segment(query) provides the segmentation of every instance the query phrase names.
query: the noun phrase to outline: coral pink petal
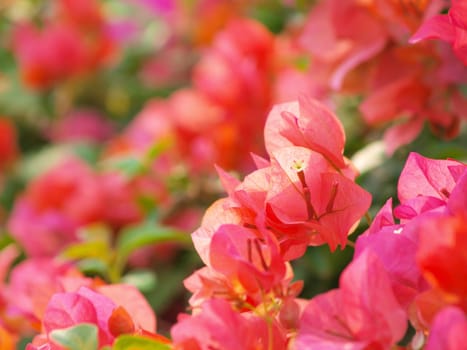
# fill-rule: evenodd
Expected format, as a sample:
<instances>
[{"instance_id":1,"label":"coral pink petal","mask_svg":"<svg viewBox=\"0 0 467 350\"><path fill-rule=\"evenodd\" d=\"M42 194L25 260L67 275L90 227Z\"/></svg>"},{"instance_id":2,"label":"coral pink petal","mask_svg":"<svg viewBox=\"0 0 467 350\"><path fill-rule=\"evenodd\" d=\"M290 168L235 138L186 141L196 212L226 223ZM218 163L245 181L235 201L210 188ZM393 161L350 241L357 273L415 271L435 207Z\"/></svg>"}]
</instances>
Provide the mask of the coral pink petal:
<instances>
[{"instance_id":1,"label":"coral pink petal","mask_svg":"<svg viewBox=\"0 0 467 350\"><path fill-rule=\"evenodd\" d=\"M467 333L467 318L464 311L456 307L451 306L445 308L437 314L433 322L425 348L425 350L436 350L440 349L447 350L459 350L465 348L465 336Z\"/></svg>"},{"instance_id":2,"label":"coral pink petal","mask_svg":"<svg viewBox=\"0 0 467 350\"><path fill-rule=\"evenodd\" d=\"M99 292L106 296L113 301L115 305L124 307L132 318L136 325L147 331L152 332L156 332L156 318L153 310L144 297L134 286L121 284L116 284L112 285L106 285L98 288Z\"/></svg>"},{"instance_id":3,"label":"coral pink petal","mask_svg":"<svg viewBox=\"0 0 467 350\"><path fill-rule=\"evenodd\" d=\"M446 200L455 185L455 182L450 173L449 168L460 164L458 162L449 160L434 160L426 158L416 153L412 152L409 156L399 178L398 187L398 196L401 203L420 195L425 196L430 196Z\"/></svg>"},{"instance_id":4,"label":"coral pink petal","mask_svg":"<svg viewBox=\"0 0 467 350\"><path fill-rule=\"evenodd\" d=\"M413 44L426 39L440 39L448 42L453 44L455 37L455 30L448 16L446 15L437 15L424 22L414 35L410 38L409 42Z\"/></svg>"},{"instance_id":5,"label":"coral pink petal","mask_svg":"<svg viewBox=\"0 0 467 350\"><path fill-rule=\"evenodd\" d=\"M56 329L61 329L76 325L80 323L90 323L97 324L97 315L93 303L85 297L75 293L56 293L51 298L44 315L43 322L44 327L47 332L50 332Z\"/></svg>"},{"instance_id":6,"label":"coral pink petal","mask_svg":"<svg viewBox=\"0 0 467 350\"><path fill-rule=\"evenodd\" d=\"M407 328L407 316L405 312L401 307L394 295L388 275L383 265L375 253L367 250L360 255L345 269L340 278L340 287L342 291L343 304L341 311L344 315L346 323L354 335L359 339L364 339L376 341L382 344L394 344L402 338Z\"/></svg>"},{"instance_id":7,"label":"coral pink petal","mask_svg":"<svg viewBox=\"0 0 467 350\"><path fill-rule=\"evenodd\" d=\"M421 118L413 118L407 122L403 123L393 126L386 131L384 135L384 141L386 149L386 154L390 156L400 147L410 143L418 136L422 129L425 121Z\"/></svg>"}]
</instances>

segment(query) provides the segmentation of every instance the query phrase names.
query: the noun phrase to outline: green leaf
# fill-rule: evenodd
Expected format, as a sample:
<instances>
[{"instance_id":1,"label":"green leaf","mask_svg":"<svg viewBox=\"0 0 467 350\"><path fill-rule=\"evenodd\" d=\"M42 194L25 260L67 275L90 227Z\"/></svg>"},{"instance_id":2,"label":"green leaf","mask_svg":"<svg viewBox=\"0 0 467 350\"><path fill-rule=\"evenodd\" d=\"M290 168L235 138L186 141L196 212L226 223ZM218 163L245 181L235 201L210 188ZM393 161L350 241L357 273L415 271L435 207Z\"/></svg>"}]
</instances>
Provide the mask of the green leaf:
<instances>
[{"instance_id":1,"label":"green leaf","mask_svg":"<svg viewBox=\"0 0 467 350\"><path fill-rule=\"evenodd\" d=\"M113 350L169 350L172 348L168 345L153 339L147 337L131 335L123 335L118 337L113 346Z\"/></svg>"},{"instance_id":2,"label":"green leaf","mask_svg":"<svg viewBox=\"0 0 467 350\"><path fill-rule=\"evenodd\" d=\"M164 152L172 147L174 142L170 137L166 137L158 140L158 142L154 143L151 148L147 151L146 157L146 161L150 162L155 159Z\"/></svg>"},{"instance_id":3,"label":"green leaf","mask_svg":"<svg viewBox=\"0 0 467 350\"><path fill-rule=\"evenodd\" d=\"M77 264L78 269L83 273L87 275L96 276L94 275L106 276L109 272L109 268L108 263L101 260L99 259L87 258L78 261Z\"/></svg>"},{"instance_id":4,"label":"green leaf","mask_svg":"<svg viewBox=\"0 0 467 350\"><path fill-rule=\"evenodd\" d=\"M126 264L128 258L131 253L140 248L154 244L166 242L175 242L185 244L191 244L191 236L183 231L180 231L174 228L160 226L151 221L149 221L138 225L130 227L122 231L117 240L115 250L115 261L109 272L109 277L112 282L120 281L121 273Z\"/></svg>"},{"instance_id":5,"label":"green leaf","mask_svg":"<svg viewBox=\"0 0 467 350\"><path fill-rule=\"evenodd\" d=\"M128 273L122 278L122 282L128 284L135 286L138 290L144 293L150 292L154 290L157 284L157 277L154 271L150 270L133 270Z\"/></svg>"},{"instance_id":6,"label":"green leaf","mask_svg":"<svg viewBox=\"0 0 467 350\"><path fill-rule=\"evenodd\" d=\"M54 145L42 148L39 152L35 152L24 157L18 167L18 174L23 180L28 181L39 176L59 164L65 159L69 158L73 153L73 148L69 145Z\"/></svg>"},{"instance_id":7,"label":"green leaf","mask_svg":"<svg viewBox=\"0 0 467 350\"><path fill-rule=\"evenodd\" d=\"M145 166L141 160L137 158L128 156L121 156L119 157L115 157L107 161L110 165L110 169L115 169L121 171L126 175L131 178L144 173L145 169Z\"/></svg>"},{"instance_id":8,"label":"green leaf","mask_svg":"<svg viewBox=\"0 0 467 350\"><path fill-rule=\"evenodd\" d=\"M124 230L119 236L116 245L116 252L118 256L126 259L133 251L146 246L158 243L166 242L191 243L191 238L189 234L171 227L157 225L151 222L147 222L140 225L130 227Z\"/></svg>"},{"instance_id":9,"label":"green leaf","mask_svg":"<svg viewBox=\"0 0 467 350\"><path fill-rule=\"evenodd\" d=\"M63 253L64 256L71 259L94 258L98 258L103 260L107 260L108 256L108 246L106 242L100 241L88 241L90 242L85 242L73 244L67 247Z\"/></svg>"},{"instance_id":10,"label":"green leaf","mask_svg":"<svg viewBox=\"0 0 467 350\"><path fill-rule=\"evenodd\" d=\"M50 336L53 341L69 350L98 350L98 330L96 325L83 323L78 325L63 329L55 330L50 333Z\"/></svg>"}]
</instances>

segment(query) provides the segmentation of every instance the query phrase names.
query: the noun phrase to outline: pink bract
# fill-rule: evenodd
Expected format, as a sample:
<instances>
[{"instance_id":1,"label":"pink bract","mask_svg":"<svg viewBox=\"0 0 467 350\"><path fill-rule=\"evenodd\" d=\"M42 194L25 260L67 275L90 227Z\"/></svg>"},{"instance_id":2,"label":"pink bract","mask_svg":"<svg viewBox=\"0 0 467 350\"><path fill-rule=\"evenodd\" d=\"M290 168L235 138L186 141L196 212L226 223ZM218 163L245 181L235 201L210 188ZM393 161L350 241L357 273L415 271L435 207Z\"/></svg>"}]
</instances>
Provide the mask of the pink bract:
<instances>
[{"instance_id":1,"label":"pink bract","mask_svg":"<svg viewBox=\"0 0 467 350\"><path fill-rule=\"evenodd\" d=\"M388 276L382 264L374 253L367 250L354 260L344 271L341 276L339 289L331 291L313 298L304 310L295 344L295 349L312 349L316 348L331 349L364 349L368 347L376 349L388 349L404 335L407 325L407 316L395 298Z\"/></svg>"},{"instance_id":2,"label":"pink bract","mask_svg":"<svg viewBox=\"0 0 467 350\"><path fill-rule=\"evenodd\" d=\"M465 344L465 335L467 331L467 319L464 311L458 308L452 307L447 307L440 312L435 318L432 325L425 348L427 350L436 350L440 349L451 350L458 350L463 348Z\"/></svg>"},{"instance_id":3,"label":"pink bract","mask_svg":"<svg viewBox=\"0 0 467 350\"><path fill-rule=\"evenodd\" d=\"M325 106L317 101L305 96L301 96L298 101L276 105L271 111L268 117L265 127L265 143L267 151L271 155L279 148L283 148L287 146L299 146L306 147L321 154L338 168L345 168L346 164L344 160L343 153L345 141L345 136L343 128L336 116Z\"/></svg>"},{"instance_id":4,"label":"pink bract","mask_svg":"<svg viewBox=\"0 0 467 350\"><path fill-rule=\"evenodd\" d=\"M265 320L252 314L246 313L240 314L234 311L226 301L213 299L203 304L201 311L193 316L188 316L180 317L178 323L172 328L171 333L173 340L175 349L184 350L208 350L214 348L221 348L227 350L249 349L268 350L266 349L279 350L286 349L286 340L285 336L281 331L276 322L268 325ZM272 327L269 331L267 327ZM272 344L268 343L272 340Z\"/></svg>"},{"instance_id":5,"label":"pink bract","mask_svg":"<svg viewBox=\"0 0 467 350\"><path fill-rule=\"evenodd\" d=\"M409 41L412 43L416 43L422 40L431 39L439 39L447 42L451 44L455 53L462 62L467 66L467 22L465 19L467 16L467 7L463 0L453 0L450 8L448 14L444 15L437 15L427 19Z\"/></svg>"}]
</instances>

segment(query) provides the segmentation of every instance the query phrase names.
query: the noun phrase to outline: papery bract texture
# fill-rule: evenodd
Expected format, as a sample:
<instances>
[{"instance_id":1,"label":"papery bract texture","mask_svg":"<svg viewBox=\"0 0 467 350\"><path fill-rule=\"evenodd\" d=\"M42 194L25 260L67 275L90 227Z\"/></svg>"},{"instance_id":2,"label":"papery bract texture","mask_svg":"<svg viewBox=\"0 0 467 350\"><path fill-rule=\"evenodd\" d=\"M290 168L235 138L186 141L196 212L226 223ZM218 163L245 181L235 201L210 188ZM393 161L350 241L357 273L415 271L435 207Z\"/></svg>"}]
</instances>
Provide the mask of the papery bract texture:
<instances>
[{"instance_id":1,"label":"papery bract texture","mask_svg":"<svg viewBox=\"0 0 467 350\"><path fill-rule=\"evenodd\" d=\"M331 291L313 298L304 310L295 344L297 349L312 349L316 348L337 349L347 347L351 349L364 349L368 347L376 349L389 349L402 338L407 327L407 316L395 297L386 270L375 254L367 249L349 265L341 275L339 289Z\"/></svg>"},{"instance_id":2,"label":"papery bract texture","mask_svg":"<svg viewBox=\"0 0 467 350\"><path fill-rule=\"evenodd\" d=\"M269 349L278 350L282 350L286 348L286 341L285 336L274 321L269 324L263 319L252 314L244 313L240 314L232 310L230 305L226 302L222 300L211 300L204 304L200 312L192 316L185 316L180 318L178 323L172 328L171 333L175 349L184 350L207 350L215 348L227 350L250 349L265 350Z\"/></svg>"},{"instance_id":3,"label":"papery bract texture","mask_svg":"<svg viewBox=\"0 0 467 350\"><path fill-rule=\"evenodd\" d=\"M467 331L467 318L464 311L454 307L447 307L440 312L435 318L432 325L425 348L427 350L435 350L439 349L452 350L459 350L465 347L465 335Z\"/></svg>"}]
</instances>

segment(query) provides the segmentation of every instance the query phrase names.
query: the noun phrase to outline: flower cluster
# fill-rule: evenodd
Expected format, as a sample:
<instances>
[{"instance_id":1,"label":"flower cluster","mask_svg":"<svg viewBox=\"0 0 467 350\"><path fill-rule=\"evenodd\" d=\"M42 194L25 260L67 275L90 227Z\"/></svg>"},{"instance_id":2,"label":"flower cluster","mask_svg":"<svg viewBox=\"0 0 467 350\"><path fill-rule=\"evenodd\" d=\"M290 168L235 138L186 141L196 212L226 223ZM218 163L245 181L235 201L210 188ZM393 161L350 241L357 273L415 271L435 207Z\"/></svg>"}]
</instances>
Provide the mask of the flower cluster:
<instances>
[{"instance_id":1,"label":"flower cluster","mask_svg":"<svg viewBox=\"0 0 467 350\"><path fill-rule=\"evenodd\" d=\"M116 50L116 43L111 32L110 27L98 1L92 0L75 1L67 0L53 1L50 19L45 20L41 29L29 22L18 24L13 35L13 45L14 51L18 58L21 69L21 74L24 81L28 86L38 89L46 89L59 82L91 72L109 60Z\"/></svg>"},{"instance_id":2,"label":"flower cluster","mask_svg":"<svg viewBox=\"0 0 467 350\"><path fill-rule=\"evenodd\" d=\"M247 158L248 152L255 150L261 151L261 146L257 141L257 136L260 132L271 103L271 91L269 79L273 50L273 37L261 24L247 19L238 19L231 22L216 35L211 46L203 52L202 57L193 69L192 87L181 89L173 94L166 100L154 100L147 102L143 109L119 139L116 146L126 145L127 150L138 151L145 150L157 140L165 136L174 139L177 154L171 156L183 159L190 169L195 172L205 171L211 168L214 162L230 169L245 169L251 167Z\"/></svg>"},{"instance_id":3,"label":"flower cluster","mask_svg":"<svg viewBox=\"0 0 467 350\"><path fill-rule=\"evenodd\" d=\"M420 348L426 343L427 350L445 344L439 348L454 349L461 345L460 334L467 326L465 315L465 294L463 278L458 278L466 263L464 252L465 229L467 165L456 161L430 160L413 152L409 157L399 179L398 194L400 203L394 210L394 214L401 222L395 223L393 216L391 198L380 210L369 229L357 239L354 259L341 275L339 289L314 298L305 308L302 319L303 325L297 337L298 348L305 349L325 346L332 343L357 349L373 346L379 349L387 349L400 340L406 331L408 319L417 332L412 341L413 348ZM445 333L445 328L453 331Z\"/></svg>"},{"instance_id":4,"label":"flower cluster","mask_svg":"<svg viewBox=\"0 0 467 350\"><path fill-rule=\"evenodd\" d=\"M310 13L302 30L295 40L300 51L311 55L313 61L301 81L305 80L305 86L320 98L331 91L364 96L359 108L365 122L375 127L389 127L384 136L387 151L390 155L398 148L413 141L421 131L426 120L436 135L448 139L458 135L460 123L466 111L466 100L460 89L467 80L465 65L462 61L463 34L466 30L461 18L465 10L462 0L454 1L448 15L437 15L443 8L443 1L386 1L330 0L320 2ZM453 44L455 56L449 46L439 42L429 42L409 45L409 39L414 44L427 38L440 38Z\"/></svg>"},{"instance_id":5,"label":"flower cluster","mask_svg":"<svg viewBox=\"0 0 467 350\"><path fill-rule=\"evenodd\" d=\"M207 210L201 226L192 236L195 247L206 266L196 272L185 281L186 287L194 293L189 303L196 310L191 318L184 318L179 325L175 326L172 333L175 345L183 348L189 342L198 342L200 348L219 345L218 334L200 337L194 334L194 324L200 323L206 327L212 322L212 314L218 307L221 314L216 317L239 318L235 323L244 324L245 329L251 328L248 322L254 322L259 333L264 328L273 333L272 338L257 339L247 335L241 338L244 348L253 348L256 342L262 342L261 348L284 348L298 327L300 310L304 303L296 298L302 287L302 282L293 280L293 271L289 262L302 256L308 245L328 244L332 250L346 245L349 235L370 206L371 196L353 181L356 173L347 159L343 156L344 132L338 119L323 105L304 96L298 101L281 104L274 107L268 117L265 128L265 143L270 157L269 161L254 155L258 167L241 182L219 169L222 183L230 196L216 202ZM240 345L232 339L232 343L224 348L232 349ZM236 309L242 317L229 315ZM219 327L226 327L223 320Z\"/></svg>"}]
</instances>

